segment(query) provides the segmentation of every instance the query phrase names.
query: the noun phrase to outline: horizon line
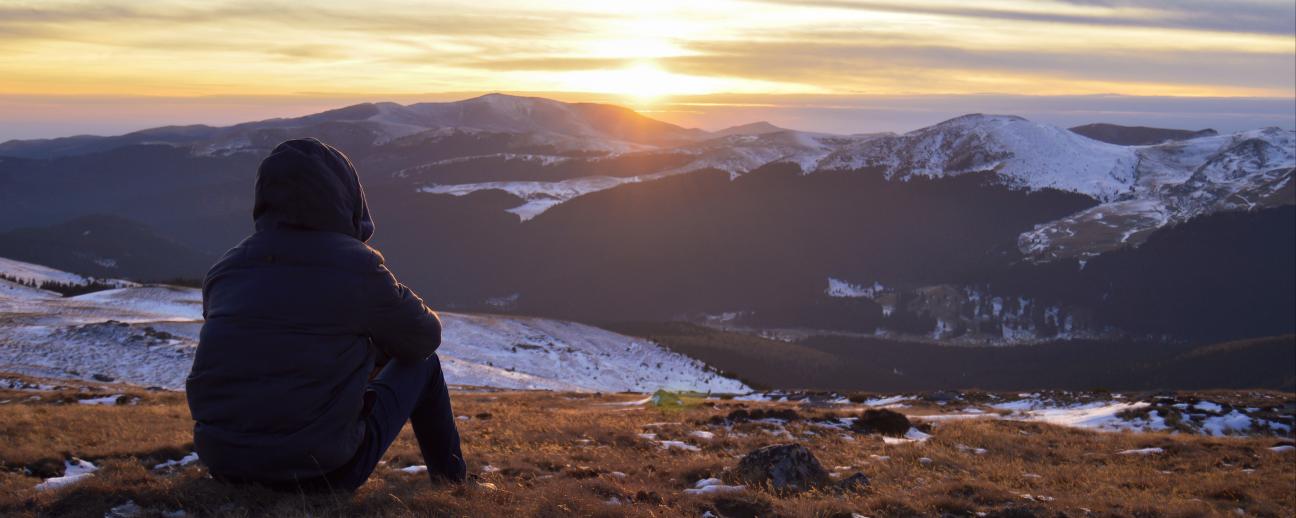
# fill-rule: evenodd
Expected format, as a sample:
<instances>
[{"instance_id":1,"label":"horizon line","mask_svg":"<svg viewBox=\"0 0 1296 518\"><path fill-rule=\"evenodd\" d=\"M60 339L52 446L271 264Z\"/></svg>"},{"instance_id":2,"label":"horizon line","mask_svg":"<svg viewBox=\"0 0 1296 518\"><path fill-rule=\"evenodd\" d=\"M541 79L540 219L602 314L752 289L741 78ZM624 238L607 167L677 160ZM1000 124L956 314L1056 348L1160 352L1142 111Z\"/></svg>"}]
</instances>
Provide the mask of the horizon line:
<instances>
[{"instance_id":1,"label":"horizon line","mask_svg":"<svg viewBox=\"0 0 1296 518\"><path fill-rule=\"evenodd\" d=\"M131 94L0 93L0 105L18 114L0 118L0 127L46 126L46 132L22 131L0 136L0 142L81 137L109 137L169 126L225 127L242 123L293 118L359 105L390 102L404 106L421 103L458 102L494 94L543 99L572 104L587 103L621 106L649 118L687 128L714 131L763 121L785 129L842 135L888 131L902 133L965 114L986 113L1014 115L1062 127L1094 123L1158 127L1169 127L1156 121L1178 112L1146 106L1083 106L1097 101L1124 104L1196 104L1265 105L1284 103L1282 107L1265 106L1266 109L1184 110L1188 115L1232 119L1260 118L1245 126L1180 122L1192 129L1215 128L1226 133L1271 126L1296 127L1296 97L1102 94L914 93L909 94L787 93L723 93L663 96L652 100L633 100L621 95L592 92L552 91L469 91L357 94L317 92L286 94L216 94L182 95ZM790 117L793 123L767 112L859 112L871 115L860 128L845 128L841 120L832 121L826 128L803 115ZM68 118L81 114L39 109L40 104L62 105L66 108L102 105L113 106L108 115ZM150 106L155 110L178 104L191 105L191 110L163 110L150 117L130 119L140 111L129 109ZM1083 116L1090 122L1062 123L1038 115L1042 113L1071 121ZM960 106L976 102L1011 103L991 109L981 106ZM873 105L878 100L905 101L910 105ZM241 104L243 109L234 115L224 106L204 105ZM708 111L735 111L712 121ZM24 120L23 107L30 113ZM86 130L71 129L79 124ZM1040 106L1016 105L1034 103Z\"/></svg>"}]
</instances>

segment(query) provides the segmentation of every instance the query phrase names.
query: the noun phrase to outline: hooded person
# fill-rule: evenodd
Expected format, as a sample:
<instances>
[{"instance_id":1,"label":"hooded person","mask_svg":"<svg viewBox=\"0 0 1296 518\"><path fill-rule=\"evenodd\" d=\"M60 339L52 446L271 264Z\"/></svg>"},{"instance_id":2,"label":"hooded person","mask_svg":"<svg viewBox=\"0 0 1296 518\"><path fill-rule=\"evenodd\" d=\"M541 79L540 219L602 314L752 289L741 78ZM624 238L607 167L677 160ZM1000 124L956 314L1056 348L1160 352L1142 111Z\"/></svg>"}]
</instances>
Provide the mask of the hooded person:
<instances>
[{"instance_id":1,"label":"hooded person","mask_svg":"<svg viewBox=\"0 0 1296 518\"><path fill-rule=\"evenodd\" d=\"M411 423L433 481L463 481L466 471L444 377L435 351L442 341L439 317L385 267L382 254L365 244L375 230L355 168L340 151L315 139L296 139L279 144L261 164L257 173L253 213L255 232L225 254L209 271L203 283L204 320L193 366L186 383L188 403L193 417L195 450L216 479L237 483L257 483L290 490L354 490L364 483L407 420ZM370 378L377 365L383 370Z\"/></svg>"}]
</instances>

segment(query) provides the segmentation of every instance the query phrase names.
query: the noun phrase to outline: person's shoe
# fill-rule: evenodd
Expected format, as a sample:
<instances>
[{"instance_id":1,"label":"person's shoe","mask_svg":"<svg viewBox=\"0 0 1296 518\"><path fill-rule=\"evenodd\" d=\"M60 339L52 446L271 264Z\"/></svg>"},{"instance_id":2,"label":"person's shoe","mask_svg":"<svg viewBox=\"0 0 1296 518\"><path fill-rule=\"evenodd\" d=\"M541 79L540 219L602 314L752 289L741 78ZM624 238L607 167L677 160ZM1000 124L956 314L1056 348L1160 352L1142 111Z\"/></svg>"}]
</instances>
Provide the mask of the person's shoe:
<instances>
[{"instance_id":1,"label":"person's shoe","mask_svg":"<svg viewBox=\"0 0 1296 518\"><path fill-rule=\"evenodd\" d=\"M467 468L466 464L461 457L452 454L442 467L434 471L430 465L428 467L428 473L434 485L453 484L462 484L466 482L467 478Z\"/></svg>"}]
</instances>

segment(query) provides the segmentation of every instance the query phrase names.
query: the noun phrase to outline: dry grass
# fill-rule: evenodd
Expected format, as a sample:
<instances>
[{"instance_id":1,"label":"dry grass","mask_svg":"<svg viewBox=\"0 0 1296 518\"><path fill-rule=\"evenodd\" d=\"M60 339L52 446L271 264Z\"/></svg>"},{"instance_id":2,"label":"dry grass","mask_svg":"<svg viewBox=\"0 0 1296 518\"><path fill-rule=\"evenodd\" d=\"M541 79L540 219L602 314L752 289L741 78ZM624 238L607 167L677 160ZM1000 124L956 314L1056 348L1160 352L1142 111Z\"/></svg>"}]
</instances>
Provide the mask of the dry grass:
<instances>
[{"instance_id":1,"label":"dry grass","mask_svg":"<svg viewBox=\"0 0 1296 518\"><path fill-rule=\"evenodd\" d=\"M74 389L41 393L42 400L25 399L35 392L0 391L0 443L0 516L103 516L106 511L131 499L152 515L181 509L194 516L699 516L709 510L720 516L920 516L977 516L1185 516L1246 515L1283 517L1296 515L1296 456L1272 452L1273 438L1211 438L1157 434L1097 433L1029 423L990 420L948 421L934 426L932 439L922 444L885 445L880 438L824 427L812 418L852 412L769 403L714 401L683 409L609 405L640 396L505 392L459 392L455 396L456 413L472 417L460 423L471 470L497 489L431 487L424 476L410 475L391 468L422 463L408 428L368 484L353 496L307 496L224 486L209 479L200 464L163 473L149 469L155 464L191 451L188 414L181 394L102 387L140 399L137 405L90 406L57 402L91 395ZM866 473L874 482L863 494L840 494L827 491L780 497L758 489L721 497L682 494L698 479L716 475L754 447L795 440L809 447L830 471ZM42 477L27 473L59 466L68 455L92 460L102 468L87 481L56 492L34 491ZM739 408L795 408L800 418L782 426L765 422L709 425L708 420ZM697 445L702 451L667 450L637 435L644 432ZM1119 451L1153 446L1165 448L1160 456L1116 455ZM688 436L697 429L716 433L711 441ZM980 456L967 448L985 448Z\"/></svg>"}]
</instances>

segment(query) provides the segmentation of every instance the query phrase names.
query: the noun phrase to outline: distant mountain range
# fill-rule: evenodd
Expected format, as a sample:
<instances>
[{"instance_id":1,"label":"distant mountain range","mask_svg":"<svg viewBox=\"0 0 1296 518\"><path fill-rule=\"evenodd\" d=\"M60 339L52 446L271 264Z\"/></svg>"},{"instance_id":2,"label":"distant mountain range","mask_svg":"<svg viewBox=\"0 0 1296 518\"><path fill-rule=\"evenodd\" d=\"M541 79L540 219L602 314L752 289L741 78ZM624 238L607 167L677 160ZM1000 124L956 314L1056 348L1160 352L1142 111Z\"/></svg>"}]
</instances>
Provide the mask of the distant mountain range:
<instances>
[{"instance_id":1,"label":"distant mountain range","mask_svg":"<svg viewBox=\"0 0 1296 518\"><path fill-rule=\"evenodd\" d=\"M1209 137L1219 135L1214 129L1205 129L1196 131L1135 126L1125 126L1103 123L1095 123L1070 128L1071 131L1093 139L1113 144L1124 145L1152 145L1201 137Z\"/></svg>"},{"instance_id":2,"label":"distant mountain range","mask_svg":"<svg viewBox=\"0 0 1296 518\"><path fill-rule=\"evenodd\" d=\"M829 135L754 123L710 133L657 121L625 108L494 94L450 103L362 104L298 118L251 122L228 127L163 127L113 137L81 137L0 143L0 254L93 275L151 280L202 276L205 265L249 231L252 182L258 160L283 139L311 135L341 147L361 169L378 225L376 241L400 276L440 307L514 312L595 321L686 319L733 327L830 330L947 343L1018 343L1067 338L1148 338L1158 340L1213 340L1292 333L1296 325L1295 133L1275 127L1231 134L1093 124L1068 130L1009 116L971 114L904 134Z\"/></svg>"}]
</instances>

